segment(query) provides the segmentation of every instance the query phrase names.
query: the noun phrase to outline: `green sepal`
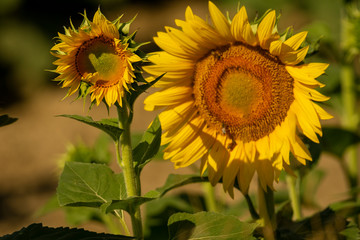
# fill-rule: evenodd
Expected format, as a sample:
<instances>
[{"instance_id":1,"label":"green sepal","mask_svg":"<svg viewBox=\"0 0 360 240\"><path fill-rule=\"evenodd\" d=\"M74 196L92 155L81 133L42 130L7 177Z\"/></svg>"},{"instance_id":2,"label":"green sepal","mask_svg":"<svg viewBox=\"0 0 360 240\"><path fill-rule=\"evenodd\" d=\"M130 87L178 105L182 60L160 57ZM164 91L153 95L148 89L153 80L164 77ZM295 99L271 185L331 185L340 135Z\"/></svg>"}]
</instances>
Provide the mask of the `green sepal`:
<instances>
[{"instance_id":1,"label":"green sepal","mask_svg":"<svg viewBox=\"0 0 360 240\"><path fill-rule=\"evenodd\" d=\"M132 19L127 22L123 23L119 23L118 25L119 33L122 35L128 36L130 31L130 26L135 19L136 19L137 15L135 15Z\"/></svg>"},{"instance_id":2,"label":"green sepal","mask_svg":"<svg viewBox=\"0 0 360 240\"><path fill-rule=\"evenodd\" d=\"M65 115L58 115L58 116L70 118L84 123L97 128L108 134L115 142L119 140L121 133L122 135L123 130L118 127L118 124L117 119L103 119L99 121L95 121L89 116L86 117L77 115L69 115L63 114Z\"/></svg>"}]
</instances>

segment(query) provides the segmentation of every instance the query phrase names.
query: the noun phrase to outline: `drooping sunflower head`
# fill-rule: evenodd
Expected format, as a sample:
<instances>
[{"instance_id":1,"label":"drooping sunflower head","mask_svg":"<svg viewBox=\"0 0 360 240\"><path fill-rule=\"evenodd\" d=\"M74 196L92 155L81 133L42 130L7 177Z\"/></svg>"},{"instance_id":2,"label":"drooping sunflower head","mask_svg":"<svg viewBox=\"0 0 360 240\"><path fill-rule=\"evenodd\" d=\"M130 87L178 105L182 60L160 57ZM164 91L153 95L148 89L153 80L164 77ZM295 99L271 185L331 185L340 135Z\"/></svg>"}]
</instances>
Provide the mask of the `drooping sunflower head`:
<instances>
[{"instance_id":1,"label":"drooping sunflower head","mask_svg":"<svg viewBox=\"0 0 360 240\"><path fill-rule=\"evenodd\" d=\"M302 32L290 37L278 33L276 23L277 19L274 11L269 11L256 23L250 24L245 7L241 8L230 22L213 3L209 1L209 10L212 21L211 25L193 13L190 7L186 8L185 21L175 20L180 29L166 27L166 32L159 32L154 41L165 51L155 52L149 59L155 64L144 68L147 72L156 76L166 72L165 76L154 85L162 89L146 98L145 109L150 111L160 108L165 110L159 115L163 131L162 144L168 144L164 151L164 157L174 162L176 167L185 167L201 159L201 170L203 174L206 169L211 183L215 184L222 179L224 189L233 195L233 186L236 180L241 190L247 192L251 179L256 171L263 189L273 188L273 182L278 179L281 170L291 171L289 167L289 152L300 162L304 164L311 159L311 155L298 134L303 134L314 142L318 142L317 135L321 135L321 126L319 120L331 118L317 103L329 99L313 89L325 86L315 79L323 73L329 64L317 63L302 64L308 50L309 46L301 47L308 33Z\"/></svg>"},{"instance_id":2,"label":"drooping sunflower head","mask_svg":"<svg viewBox=\"0 0 360 240\"><path fill-rule=\"evenodd\" d=\"M91 22L87 17L85 12L84 19L80 27L77 29L71 24L71 28L65 28L65 34L58 33L60 42L51 49L51 53L58 58L54 63L58 67L53 71L60 75L54 80L62 82L62 87L70 87L67 97L76 92L79 88L81 83L84 83L87 89L86 92L91 94L91 102L96 101L97 105L104 99L109 106L117 102L122 106L122 98L127 90L129 90L129 85L134 82L134 69L132 62L137 62L142 60L136 53L137 48L132 48L133 43L131 35L122 30L132 22L125 23L121 23L119 18L111 23L98 9Z\"/></svg>"}]
</instances>

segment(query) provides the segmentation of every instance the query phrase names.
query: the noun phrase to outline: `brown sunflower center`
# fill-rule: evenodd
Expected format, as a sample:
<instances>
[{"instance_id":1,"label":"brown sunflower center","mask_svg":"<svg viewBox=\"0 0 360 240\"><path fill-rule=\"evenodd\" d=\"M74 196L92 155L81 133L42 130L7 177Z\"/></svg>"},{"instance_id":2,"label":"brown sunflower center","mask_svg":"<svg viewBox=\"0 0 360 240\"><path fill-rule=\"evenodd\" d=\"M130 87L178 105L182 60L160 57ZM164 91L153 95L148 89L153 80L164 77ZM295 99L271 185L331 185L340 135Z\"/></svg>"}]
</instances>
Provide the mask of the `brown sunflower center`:
<instances>
[{"instance_id":1,"label":"brown sunflower center","mask_svg":"<svg viewBox=\"0 0 360 240\"><path fill-rule=\"evenodd\" d=\"M208 125L215 128L218 131L226 134L233 139L238 139L246 142L255 141L269 134L279 125L283 122L286 117L291 104L294 100L293 91L293 79L282 64L278 59L259 47L252 47L239 43L214 50L197 62L196 67L194 85L194 89L195 103L198 108L201 115L205 118Z\"/></svg>"},{"instance_id":2,"label":"brown sunflower center","mask_svg":"<svg viewBox=\"0 0 360 240\"><path fill-rule=\"evenodd\" d=\"M106 85L113 84L123 77L126 65L126 60L124 51L116 46L114 40L101 36L99 36L86 41L79 47L76 54L75 61L76 68L78 72L83 78L83 79L87 79L95 84L100 85Z\"/></svg>"}]
</instances>

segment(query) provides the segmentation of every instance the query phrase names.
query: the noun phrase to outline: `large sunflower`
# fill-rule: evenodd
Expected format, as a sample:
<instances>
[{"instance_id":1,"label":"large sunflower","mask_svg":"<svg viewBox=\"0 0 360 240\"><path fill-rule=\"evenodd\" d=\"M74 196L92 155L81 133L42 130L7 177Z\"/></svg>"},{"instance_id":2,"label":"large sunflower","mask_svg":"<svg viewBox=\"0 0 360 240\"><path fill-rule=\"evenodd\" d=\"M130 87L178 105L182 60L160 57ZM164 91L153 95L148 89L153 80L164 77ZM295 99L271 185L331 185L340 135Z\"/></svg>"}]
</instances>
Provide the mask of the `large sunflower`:
<instances>
[{"instance_id":1,"label":"large sunflower","mask_svg":"<svg viewBox=\"0 0 360 240\"><path fill-rule=\"evenodd\" d=\"M145 109L150 111L161 108L165 109L159 116L163 129L162 144L168 144L163 157L174 162L176 168L188 166L201 158L201 172L208 170L208 178L214 186L222 177L224 190L233 195L233 185L237 178L241 190L247 193L252 176L257 172L261 185L264 189L268 187L273 188L274 179L278 180L281 169L289 170L289 157L290 151L300 163L305 164L307 160L311 160L311 155L297 133L301 132L314 142L318 142L318 135L322 134L319 119L328 119L332 117L313 101L325 101L329 99L313 89L324 85L314 79L322 74L329 64L319 63L300 64L304 59L308 51L308 47L300 48L308 32L301 32L285 40L277 33L275 11L269 11L261 21L253 25L249 23L245 7L241 9L230 22L213 3L209 1L209 9L213 27L194 14L189 6L186 10L185 21L179 20L174 21L182 30L166 27L166 32L160 32L154 39L157 45L165 51L156 52L149 58L153 65L144 68L149 74L158 75L166 72L165 76L156 84L161 90L147 97L145 101Z\"/></svg>"},{"instance_id":2,"label":"large sunflower","mask_svg":"<svg viewBox=\"0 0 360 240\"><path fill-rule=\"evenodd\" d=\"M75 29L73 24L71 28L65 28L65 34L58 33L61 42L57 44L51 49L53 55L59 58L54 63L57 67L55 72L60 74L55 80L60 81L63 87L70 87L67 97L77 91L82 81L87 83L91 86L89 90L91 95L91 102L96 100L97 106L105 98L106 103L110 106L116 102L122 105L122 98L125 94L125 90L129 90L129 86L133 81L134 76L132 62L141 61L141 58L128 49L128 43L121 41L119 30L120 22L120 18L111 23L99 10L94 15L92 23L84 14L84 21L78 29Z\"/></svg>"}]
</instances>

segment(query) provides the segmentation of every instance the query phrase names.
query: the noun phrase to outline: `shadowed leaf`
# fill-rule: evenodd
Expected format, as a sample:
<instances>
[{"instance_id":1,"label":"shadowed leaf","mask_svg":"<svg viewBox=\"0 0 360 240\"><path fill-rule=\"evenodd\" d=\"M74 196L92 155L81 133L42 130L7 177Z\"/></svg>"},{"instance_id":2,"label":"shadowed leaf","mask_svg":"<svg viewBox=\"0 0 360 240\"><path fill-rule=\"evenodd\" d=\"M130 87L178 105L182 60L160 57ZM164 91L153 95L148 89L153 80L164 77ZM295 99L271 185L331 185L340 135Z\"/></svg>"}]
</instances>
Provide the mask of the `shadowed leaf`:
<instances>
[{"instance_id":1,"label":"shadowed leaf","mask_svg":"<svg viewBox=\"0 0 360 240\"><path fill-rule=\"evenodd\" d=\"M242 222L237 218L233 216L220 214L221 213L207 212L199 212L194 214L184 213L177 213L172 215L169 219L168 224L170 236L170 239L199 239L216 240L220 239L235 240L239 240L256 239L252 235L254 231L259 225L255 223L248 223Z\"/></svg>"},{"instance_id":2,"label":"shadowed leaf","mask_svg":"<svg viewBox=\"0 0 360 240\"><path fill-rule=\"evenodd\" d=\"M50 240L48 239L55 240L63 240L67 239L76 240L104 239L111 240L118 240L135 239L132 237L117 235L93 232L87 231L83 229L71 228L65 228L61 227L57 228L44 227L41 223L35 223L37 224L32 224L25 228L22 228L21 230L5 236L1 237L2 240Z\"/></svg>"}]
</instances>

